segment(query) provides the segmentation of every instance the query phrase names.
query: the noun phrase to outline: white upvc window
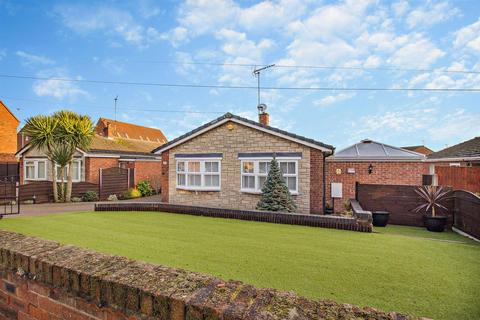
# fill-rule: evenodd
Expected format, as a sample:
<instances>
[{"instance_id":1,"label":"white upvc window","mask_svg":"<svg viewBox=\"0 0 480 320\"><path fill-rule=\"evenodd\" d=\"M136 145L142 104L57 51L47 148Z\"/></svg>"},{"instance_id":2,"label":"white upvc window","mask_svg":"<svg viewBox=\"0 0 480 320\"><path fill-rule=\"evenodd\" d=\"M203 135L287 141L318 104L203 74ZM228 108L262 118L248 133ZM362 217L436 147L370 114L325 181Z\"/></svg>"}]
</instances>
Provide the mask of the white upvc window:
<instances>
[{"instance_id":1,"label":"white upvc window","mask_svg":"<svg viewBox=\"0 0 480 320\"><path fill-rule=\"evenodd\" d=\"M72 181L75 182L80 182L81 180L81 167L82 161L80 160L73 160L72 163ZM56 170L57 180L60 181L62 180L62 172L60 172L60 166L56 164L55 168ZM63 173L63 177L66 182L68 178L68 170L69 166L68 165L64 168Z\"/></svg>"},{"instance_id":2,"label":"white upvc window","mask_svg":"<svg viewBox=\"0 0 480 320\"><path fill-rule=\"evenodd\" d=\"M270 164L271 160L265 159L245 159L241 161L241 191L243 192L260 193L267 178L270 168ZM285 182L292 194L298 194L298 160L277 160Z\"/></svg>"},{"instance_id":3,"label":"white upvc window","mask_svg":"<svg viewBox=\"0 0 480 320\"><path fill-rule=\"evenodd\" d=\"M28 180L32 181L39 180L46 180L47 178L47 160L43 159L26 159L24 163L25 164L24 169L24 180Z\"/></svg>"},{"instance_id":4,"label":"white upvc window","mask_svg":"<svg viewBox=\"0 0 480 320\"><path fill-rule=\"evenodd\" d=\"M219 191L221 187L221 161L214 159L180 159L176 163L177 188L182 189L201 191Z\"/></svg>"}]
</instances>

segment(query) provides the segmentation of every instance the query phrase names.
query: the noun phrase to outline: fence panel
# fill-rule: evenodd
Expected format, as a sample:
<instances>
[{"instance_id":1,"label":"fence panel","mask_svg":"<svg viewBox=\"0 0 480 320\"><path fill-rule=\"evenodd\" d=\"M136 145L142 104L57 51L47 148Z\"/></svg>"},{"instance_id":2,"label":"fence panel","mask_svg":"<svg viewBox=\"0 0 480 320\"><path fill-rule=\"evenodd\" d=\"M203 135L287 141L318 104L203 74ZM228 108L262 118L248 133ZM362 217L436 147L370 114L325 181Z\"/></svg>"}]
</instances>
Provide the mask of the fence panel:
<instances>
[{"instance_id":1,"label":"fence panel","mask_svg":"<svg viewBox=\"0 0 480 320\"><path fill-rule=\"evenodd\" d=\"M438 178L438 184L442 186L448 186L455 190L459 189L474 192L480 192L480 167L459 167L439 166L435 166L435 172Z\"/></svg>"},{"instance_id":2,"label":"fence panel","mask_svg":"<svg viewBox=\"0 0 480 320\"><path fill-rule=\"evenodd\" d=\"M100 169L100 196L99 194L101 200L106 200L109 196L114 194L118 196L123 194L124 192L128 190L131 184L131 174L130 172L134 169L125 169L117 167L112 167L114 168Z\"/></svg>"},{"instance_id":3,"label":"fence panel","mask_svg":"<svg viewBox=\"0 0 480 320\"><path fill-rule=\"evenodd\" d=\"M15 162L2 162L4 163L0 163L0 180L4 180L8 179L10 181L19 181L19 163Z\"/></svg>"},{"instance_id":4,"label":"fence panel","mask_svg":"<svg viewBox=\"0 0 480 320\"><path fill-rule=\"evenodd\" d=\"M474 194L466 191L458 190L454 192L455 205L454 214L454 226L464 232L480 240L480 198Z\"/></svg>"},{"instance_id":5,"label":"fence panel","mask_svg":"<svg viewBox=\"0 0 480 320\"><path fill-rule=\"evenodd\" d=\"M384 185L362 184L357 184L357 198L363 209L371 211L386 211L390 212L389 223L393 224L413 226L424 226L423 221L423 214L414 212L416 207L423 203L414 190L419 186L397 185ZM437 210L439 215L446 215L448 218L447 228L451 228L453 221L453 211L454 201L451 199L443 203L449 210Z\"/></svg>"}]
</instances>

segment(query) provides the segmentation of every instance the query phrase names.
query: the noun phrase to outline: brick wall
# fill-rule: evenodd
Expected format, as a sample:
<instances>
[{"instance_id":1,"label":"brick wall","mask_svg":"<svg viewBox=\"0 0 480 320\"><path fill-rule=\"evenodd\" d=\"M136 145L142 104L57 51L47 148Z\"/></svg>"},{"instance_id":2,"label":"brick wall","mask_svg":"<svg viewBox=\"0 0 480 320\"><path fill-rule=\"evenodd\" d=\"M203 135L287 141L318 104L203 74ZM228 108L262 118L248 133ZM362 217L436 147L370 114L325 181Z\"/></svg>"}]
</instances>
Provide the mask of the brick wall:
<instances>
[{"instance_id":1,"label":"brick wall","mask_svg":"<svg viewBox=\"0 0 480 320\"><path fill-rule=\"evenodd\" d=\"M118 158L102 158L86 157L85 160L85 181L93 183L99 183L99 168L107 169L106 168L118 167Z\"/></svg>"},{"instance_id":2,"label":"brick wall","mask_svg":"<svg viewBox=\"0 0 480 320\"><path fill-rule=\"evenodd\" d=\"M326 185L327 200L331 203L331 182L339 182L343 184L343 199L335 199L335 211L340 211L344 210L344 204L348 199L355 198L355 182L366 184L403 185L422 185L422 174L428 174L428 170L429 164L424 162L343 162L329 161L327 157L327 187ZM354 168L355 174L347 173L347 168ZM368 168L371 163L374 171L369 175ZM337 169L341 169L341 174L336 173Z\"/></svg>"},{"instance_id":3,"label":"brick wall","mask_svg":"<svg viewBox=\"0 0 480 320\"><path fill-rule=\"evenodd\" d=\"M298 184L299 194L294 196L299 213L310 213L310 148L288 140L278 137L235 123L231 131L226 123L178 146L169 150L169 201L173 203L186 204L193 204L205 206L239 209L254 209L261 195L240 192L241 182L241 162L238 158L238 152L302 152L302 158L299 162L299 179ZM221 165L221 192L195 192L176 189L175 153L223 153L223 159Z\"/></svg>"},{"instance_id":4,"label":"brick wall","mask_svg":"<svg viewBox=\"0 0 480 320\"><path fill-rule=\"evenodd\" d=\"M318 214L323 214L323 182L324 172L323 174L324 156L321 151L312 149L310 157L310 166L311 170L310 177L310 203L311 207L310 209L311 213Z\"/></svg>"},{"instance_id":5,"label":"brick wall","mask_svg":"<svg viewBox=\"0 0 480 320\"><path fill-rule=\"evenodd\" d=\"M149 181L152 186L156 189L160 188L160 183L162 167L161 161L135 161L134 167L135 169L135 176L134 180L136 185L139 181L144 180Z\"/></svg>"},{"instance_id":6,"label":"brick wall","mask_svg":"<svg viewBox=\"0 0 480 320\"><path fill-rule=\"evenodd\" d=\"M16 131L19 124L19 122L6 108L0 100L0 155L5 154L0 158L0 161L12 161L14 158L7 159L8 155L14 155L17 150L17 135ZM6 160L2 160L3 157Z\"/></svg>"},{"instance_id":7,"label":"brick wall","mask_svg":"<svg viewBox=\"0 0 480 320\"><path fill-rule=\"evenodd\" d=\"M362 308L347 304L340 304L330 300L310 300L289 292L283 292L271 289L258 289L250 285L237 281L226 281L206 275L140 262L117 256L111 256L72 246L63 246L56 242L43 240L0 230L0 319L38 320L56 320L65 319L88 320L164 319L168 320L201 319L269 319L273 320L286 319L339 319L406 320L414 318L394 312L385 313L368 307Z\"/></svg>"}]
</instances>

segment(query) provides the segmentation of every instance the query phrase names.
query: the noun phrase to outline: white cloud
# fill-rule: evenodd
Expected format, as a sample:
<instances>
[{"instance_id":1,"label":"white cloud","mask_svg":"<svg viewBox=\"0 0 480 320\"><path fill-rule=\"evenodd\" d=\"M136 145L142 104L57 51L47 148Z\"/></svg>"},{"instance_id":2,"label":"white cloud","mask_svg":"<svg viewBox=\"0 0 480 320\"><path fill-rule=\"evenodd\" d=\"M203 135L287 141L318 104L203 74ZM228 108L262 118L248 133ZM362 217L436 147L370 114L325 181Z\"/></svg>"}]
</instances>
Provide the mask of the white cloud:
<instances>
[{"instance_id":1,"label":"white cloud","mask_svg":"<svg viewBox=\"0 0 480 320\"><path fill-rule=\"evenodd\" d=\"M4 58L6 57L6 50L2 49L0 51L0 61Z\"/></svg>"},{"instance_id":2,"label":"white cloud","mask_svg":"<svg viewBox=\"0 0 480 320\"><path fill-rule=\"evenodd\" d=\"M418 67L419 68L426 68L430 66L440 58L444 56L445 52L436 47L434 43L421 34L415 33L406 36L397 38L396 40L399 45L399 47L387 61L391 64L399 67L406 68Z\"/></svg>"},{"instance_id":3,"label":"white cloud","mask_svg":"<svg viewBox=\"0 0 480 320\"><path fill-rule=\"evenodd\" d=\"M400 0L400 1L395 2L392 6L393 11L396 16L402 16L407 12L409 8L409 4L408 1L404 0Z\"/></svg>"},{"instance_id":4,"label":"white cloud","mask_svg":"<svg viewBox=\"0 0 480 320\"><path fill-rule=\"evenodd\" d=\"M313 103L315 106L322 107L329 106L352 98L356 96L356 93L352 92L347 92L345 93L341 93L334 95L330 95L326 96L319 100L314 101Z\"/></svg>"},{"instance_id":5,"label":"white cloud","mask_svg":"<svg viewBox=\"0 0 480 320\"><path fill-rule=\"evenodd\" d=\"M100 31L109 36L117 37L130 44L142 47L148 46L151 41L158 40L152 35L156 35L154 27L147 28L140 24L128 11L111 7L104 6L94 7L82 5L64 5L56 7L54 11L58 14L66 26L76 32L84 35Z\"/></svg>"},{"instance_id":6,"label":"white cloud","mask_svg":"<svg viewBox=\"0 0 480 320\"><path fill-rule=\"evenodd\" d=\"M44 56L37 55L29 53L22 51L16 51L16 55L21 59L23 65L31 65L36 64L47 65L51 65L55 63L55 61Z\"/></svg>"},{"instance_id":7,"label":"white cloud","mask_svg":"<svg viewBox=\"0 0 480 320\"><path fill-rule=\"evenodd\" d=\"M460 108L450 113L445 114L435 125L428 129L432 140L436 141L440 141L444 143L458 143L458 141L466 140L476 136L480 136L480 114L478 113L474 114L466 112L465 109Z\"/></svg>"},{"instance_id":8,"label":"white cloud","mask_svg":"<svg viewBox=\"0 0 480 320\"><path fill-rule=\"evenodd\" d=\"M451 18L460 14L459 9L451 6L448 2L441 2L429 1L424 5L416 8L409 13L406 19L407 24L410 28L423 27L430 27L438 23L446 21Z\"/></svg>"},{"instance_id":9,"label":"white cloud","mask_svg":"<svg viewBox=\"0 0 480 320\"><path fill-rule=\"evenodd\" d=\"M463 49L477 54L480 53L480 18L479 20L467 26L462 28L455 33L455 38L453 43L455 49Z\"/></svg>"},{"instance_id":10,"label":"white cloud","mask_svg":"<svg viewBox=\"0 0 480 320\"><path fill-rule=\"evenodd\" d=\"M39 80L35 81L33 85L33 89L34 93L38 96L48 96L53 97L57 99L62 99L69 98L73 99L79 97L89 97L88 93L73 82L63 81L51 79L45 80ZM60 69L55 69L53 70L45 70L39 73L38 76L43 77L63 78L68 79L73 79L68 77L65 71Z\"/></svg>"}]
</instances>

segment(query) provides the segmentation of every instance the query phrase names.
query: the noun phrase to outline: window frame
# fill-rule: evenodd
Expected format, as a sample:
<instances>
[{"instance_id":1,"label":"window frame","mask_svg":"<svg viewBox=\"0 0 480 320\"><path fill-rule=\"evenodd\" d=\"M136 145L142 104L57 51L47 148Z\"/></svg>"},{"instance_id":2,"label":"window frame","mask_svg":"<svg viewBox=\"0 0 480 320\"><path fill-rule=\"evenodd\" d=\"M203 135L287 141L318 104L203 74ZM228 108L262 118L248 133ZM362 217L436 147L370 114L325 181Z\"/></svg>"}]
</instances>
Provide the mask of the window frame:
<instances>
[{"instance_id":1,"label":"window frame","mask_svg":"<svg viewBox=\"0 0 480 320\"><path fill-rule=\"evenodd\" d=\"M72 175L72 182L81 182L82 180L82 160L80 159L75 159L71 162L77 162L78 164L78 169L77 171L79 179L74 179ZM57 170L60 166L57 164L55 164L55 168L54 173L56 176L58 181L61 181L61 179L59 180L57 173ZM68 164L65 168L66 172L68 172L69 165ZM67 179L64 180L67 181Z\"/></svg>"},{"instance_id":2,"label":"window frame","mask_svg":"<svg viewBox=\"0 0 480 320\"><path fill-rule=\"evenodd\" d=\"M176 189L194 191L221 191L221 174L222 176L221 167L221 158L177 158L175 162L175 177ZM205 186L205 176L218 176L219 183L218 186ZM200 186L194 186L188 185L189 175L200 175ZM205 171L205 163L212 162L218 164L218 172ZM199 171L189 171L189 162L199 162L200 166ZM179 175L184 175L185 185L179 185ZM184 171L178 171L179 163L184 163Z\"/></svg>"},{"instance_id":3,"label":"window frame","mask_svg":"<svg viewBox=\"0 0 480 320\"><path fill-rule=\"evenodd\" d=\"M47 159L31 158L25 158L24 162L24 166L23 170L24 172L23 177L24 175L24 181L47 181L48 179L48 163ZM27 175L27 162L33 162L34 164L34 177L32 178L28 178ZM45 169L45 177L43 178L39 178L38 175L38 163L40 162L44 163Z\"/></svg>"},{"instance_id":4,"label":"window frame","mask_svg":"<svg viewBox=\"0 0 480 320\"><path fill-rule=\"evenodd\" d=\"M241 162L240 169L240 192L246 193L261 194L261 187L259 184L260 177L267 177L269 173L260 173L260 163L265 162L271 162L272 158L240 158ZM296 177L296 186L295 190L289 190L292 195L299 195L299 158L282 158L284 157L276 159L280 167L280 163L286 163L291 162L295 163L295 174L282 174L282 176L287 177ZM255 189L247 188L243 187L243 176L255 176ZM254 173L243 173L243 167L245 162L254 162Z\"/></svg>"}]
</instances>

